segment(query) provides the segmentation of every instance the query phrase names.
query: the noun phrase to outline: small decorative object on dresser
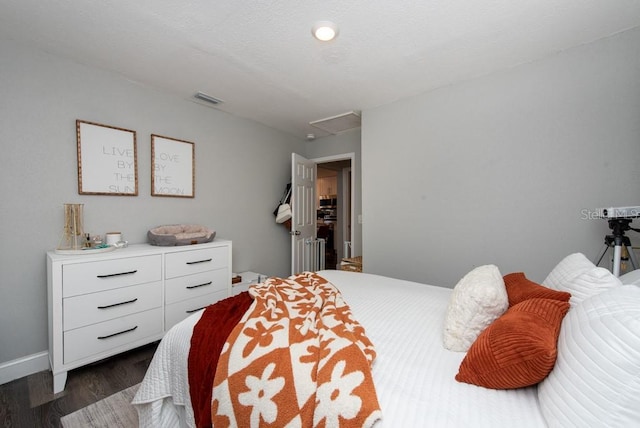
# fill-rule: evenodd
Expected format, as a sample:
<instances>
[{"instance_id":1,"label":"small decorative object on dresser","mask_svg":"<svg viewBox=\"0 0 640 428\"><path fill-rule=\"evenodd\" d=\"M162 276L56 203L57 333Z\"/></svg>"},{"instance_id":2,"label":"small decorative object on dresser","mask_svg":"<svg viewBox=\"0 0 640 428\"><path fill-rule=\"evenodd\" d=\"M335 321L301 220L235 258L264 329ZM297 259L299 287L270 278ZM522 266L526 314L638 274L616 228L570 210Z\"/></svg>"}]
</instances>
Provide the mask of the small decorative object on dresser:
<instances>
[{"instance_id":1,"label":"small decorative object on dresser","mask_svg":"<svg viewBox=\"0 0 640 428\"><path fill-rule=\"evenodd\" d=\"M206 227L198 225L188 225L181 224L177 225L170 225L160 226L149 230L147 234L148 240L151 245L164 246L176 246L197 244L210 242L215 238L216 232Z\"/></svg>"},{"instance_id":2,"label":"small decorative object on dresser","mask_svg":"<svg viewBox=\"0 0 640 428\"><path fill-rule=\"evenodd\" d=\"M81 257L57 254L54 250L47 253L49 353L54 393L61 392L64 388L68 371L110 356L160 339L168 329L192 313L231 295L231 273L232 241L216 240L205 244L176 247L159 247L146 244L136 244L107 253L85 255Z\"/></svg>"},{"instance_id":3,"label":"small decorative object on dresser","mask_svg":"<svg viewBox=\"0 0 640 428\"><path fill-rule=\"evenodd\" d=\"M110 246L115 246L118 242L122 241L122 234L119 232L107 232L105 235L106 244Z\"/></svg>"}]
</instances>

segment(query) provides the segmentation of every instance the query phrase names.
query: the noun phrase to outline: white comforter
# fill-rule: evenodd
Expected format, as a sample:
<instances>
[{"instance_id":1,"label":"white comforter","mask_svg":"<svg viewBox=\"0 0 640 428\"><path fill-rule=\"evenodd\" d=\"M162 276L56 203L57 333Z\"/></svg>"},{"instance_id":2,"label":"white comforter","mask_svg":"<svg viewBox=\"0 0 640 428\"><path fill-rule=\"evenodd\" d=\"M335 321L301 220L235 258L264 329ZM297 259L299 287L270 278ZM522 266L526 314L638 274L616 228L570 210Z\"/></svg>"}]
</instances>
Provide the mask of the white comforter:
<instances>
[{"instance_id":1,"label":"white comforter","mask_svg":"<svg viewBox=\"0 0 640 428\"><path fill-rule=\"evenodd\" d=\"M373 365L373 376L383 416L376 428L403 427L546 427L538 405L536 387L513 390L491 390L455 381L454 377L465 354L448 351L442 347L442 324L452 290L368 274L343 271L323 271L318 272L340 289L354 316L364 327L376 349L377 357ZM189 403L189 390L186 370L191 331L199 318L200 312L182 322L169 331L161 343L134 401L139 414L141 427L194 426L193 411Z\"/></svg>"}]
</instances>

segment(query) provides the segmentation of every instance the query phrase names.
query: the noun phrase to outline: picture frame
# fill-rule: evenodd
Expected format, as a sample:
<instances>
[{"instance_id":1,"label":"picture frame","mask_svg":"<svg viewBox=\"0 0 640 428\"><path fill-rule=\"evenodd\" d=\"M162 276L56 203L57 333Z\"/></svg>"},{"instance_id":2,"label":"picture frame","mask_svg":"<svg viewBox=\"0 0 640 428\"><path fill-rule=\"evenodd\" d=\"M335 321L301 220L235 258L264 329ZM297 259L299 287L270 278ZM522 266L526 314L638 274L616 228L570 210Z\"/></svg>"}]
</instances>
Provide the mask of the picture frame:
<instances>
[{"instance_id":1,"label":"picture frame","mask_svg":"<svg viewBox=\"0 0 640 428\"><path fill-rule=\"evenodd\" d=\"M76 120L78 180L78 193L82 195L137 196L138 191L136 131L82 120Z\"/></svg>"},{"instance_id":2,"label":"picture frame","mask_svg":"<svg viewBox=\"0 0 640 428\"><path fill-rule=\"evenodd\" d=\"M152 134L151 137L151 195L155 196L185 198L195 198L195 145L193 142Z\"/></svg>"}]
</instances>

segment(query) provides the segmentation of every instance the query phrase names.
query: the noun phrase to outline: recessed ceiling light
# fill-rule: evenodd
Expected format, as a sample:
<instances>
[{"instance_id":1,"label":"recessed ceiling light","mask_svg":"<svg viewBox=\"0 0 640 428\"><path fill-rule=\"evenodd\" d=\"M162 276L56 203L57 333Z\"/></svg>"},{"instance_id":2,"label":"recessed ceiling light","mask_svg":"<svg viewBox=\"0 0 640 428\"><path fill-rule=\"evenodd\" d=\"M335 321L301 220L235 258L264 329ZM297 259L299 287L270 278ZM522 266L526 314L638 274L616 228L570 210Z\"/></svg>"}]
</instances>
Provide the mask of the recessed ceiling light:
<instances>
[{"instance_id":1,"label":"recessed ceiling light","mask_svg":"<svg viewBox=\"0 0 640 428\"><path fill-rule=\"evenodd\" d=\"M330 21L317 21L312 28L312 35L317 39L321 41L329 41L335 38L338 34L338 29L336 24Z\"/></svg>"}]
</instances>

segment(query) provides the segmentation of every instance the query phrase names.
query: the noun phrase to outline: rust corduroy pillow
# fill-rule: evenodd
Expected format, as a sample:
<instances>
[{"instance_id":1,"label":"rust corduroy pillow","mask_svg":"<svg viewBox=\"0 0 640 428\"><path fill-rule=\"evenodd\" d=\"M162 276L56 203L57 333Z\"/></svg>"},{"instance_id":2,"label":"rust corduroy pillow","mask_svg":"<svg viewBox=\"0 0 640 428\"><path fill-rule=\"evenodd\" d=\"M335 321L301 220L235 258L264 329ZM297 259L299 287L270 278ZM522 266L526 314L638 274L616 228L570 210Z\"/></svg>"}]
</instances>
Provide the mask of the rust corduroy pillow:
<instances>
[{"instance_id":1,"label":"rust corduroy pillow","mask_svg":"<svg viewBox=\"0 0 640 428\"><path fill-rule=\"evenodd\" d=\"M568 302L572 295L567 292L554 290L534 282L528 279L522 271L505 275L503 278L507 292L509 303L509 308L519 303L532 298L544 298Z\"/></svg>"},{"instance_id":2,"label":"rust corduroy pillow","mask_svg":"<svg viewBox=\"0 0 640 428\"><path fill-rule=\"evenodd\" d=\"M512 307L485 330L472 345L462 362L455 380L494 389L510 389L524 387L536 384L543 380L554 367L557 354L557 341L562 320L571 305L567 302L550 299L531 298Z\"/></svg>"}]
</instances>

